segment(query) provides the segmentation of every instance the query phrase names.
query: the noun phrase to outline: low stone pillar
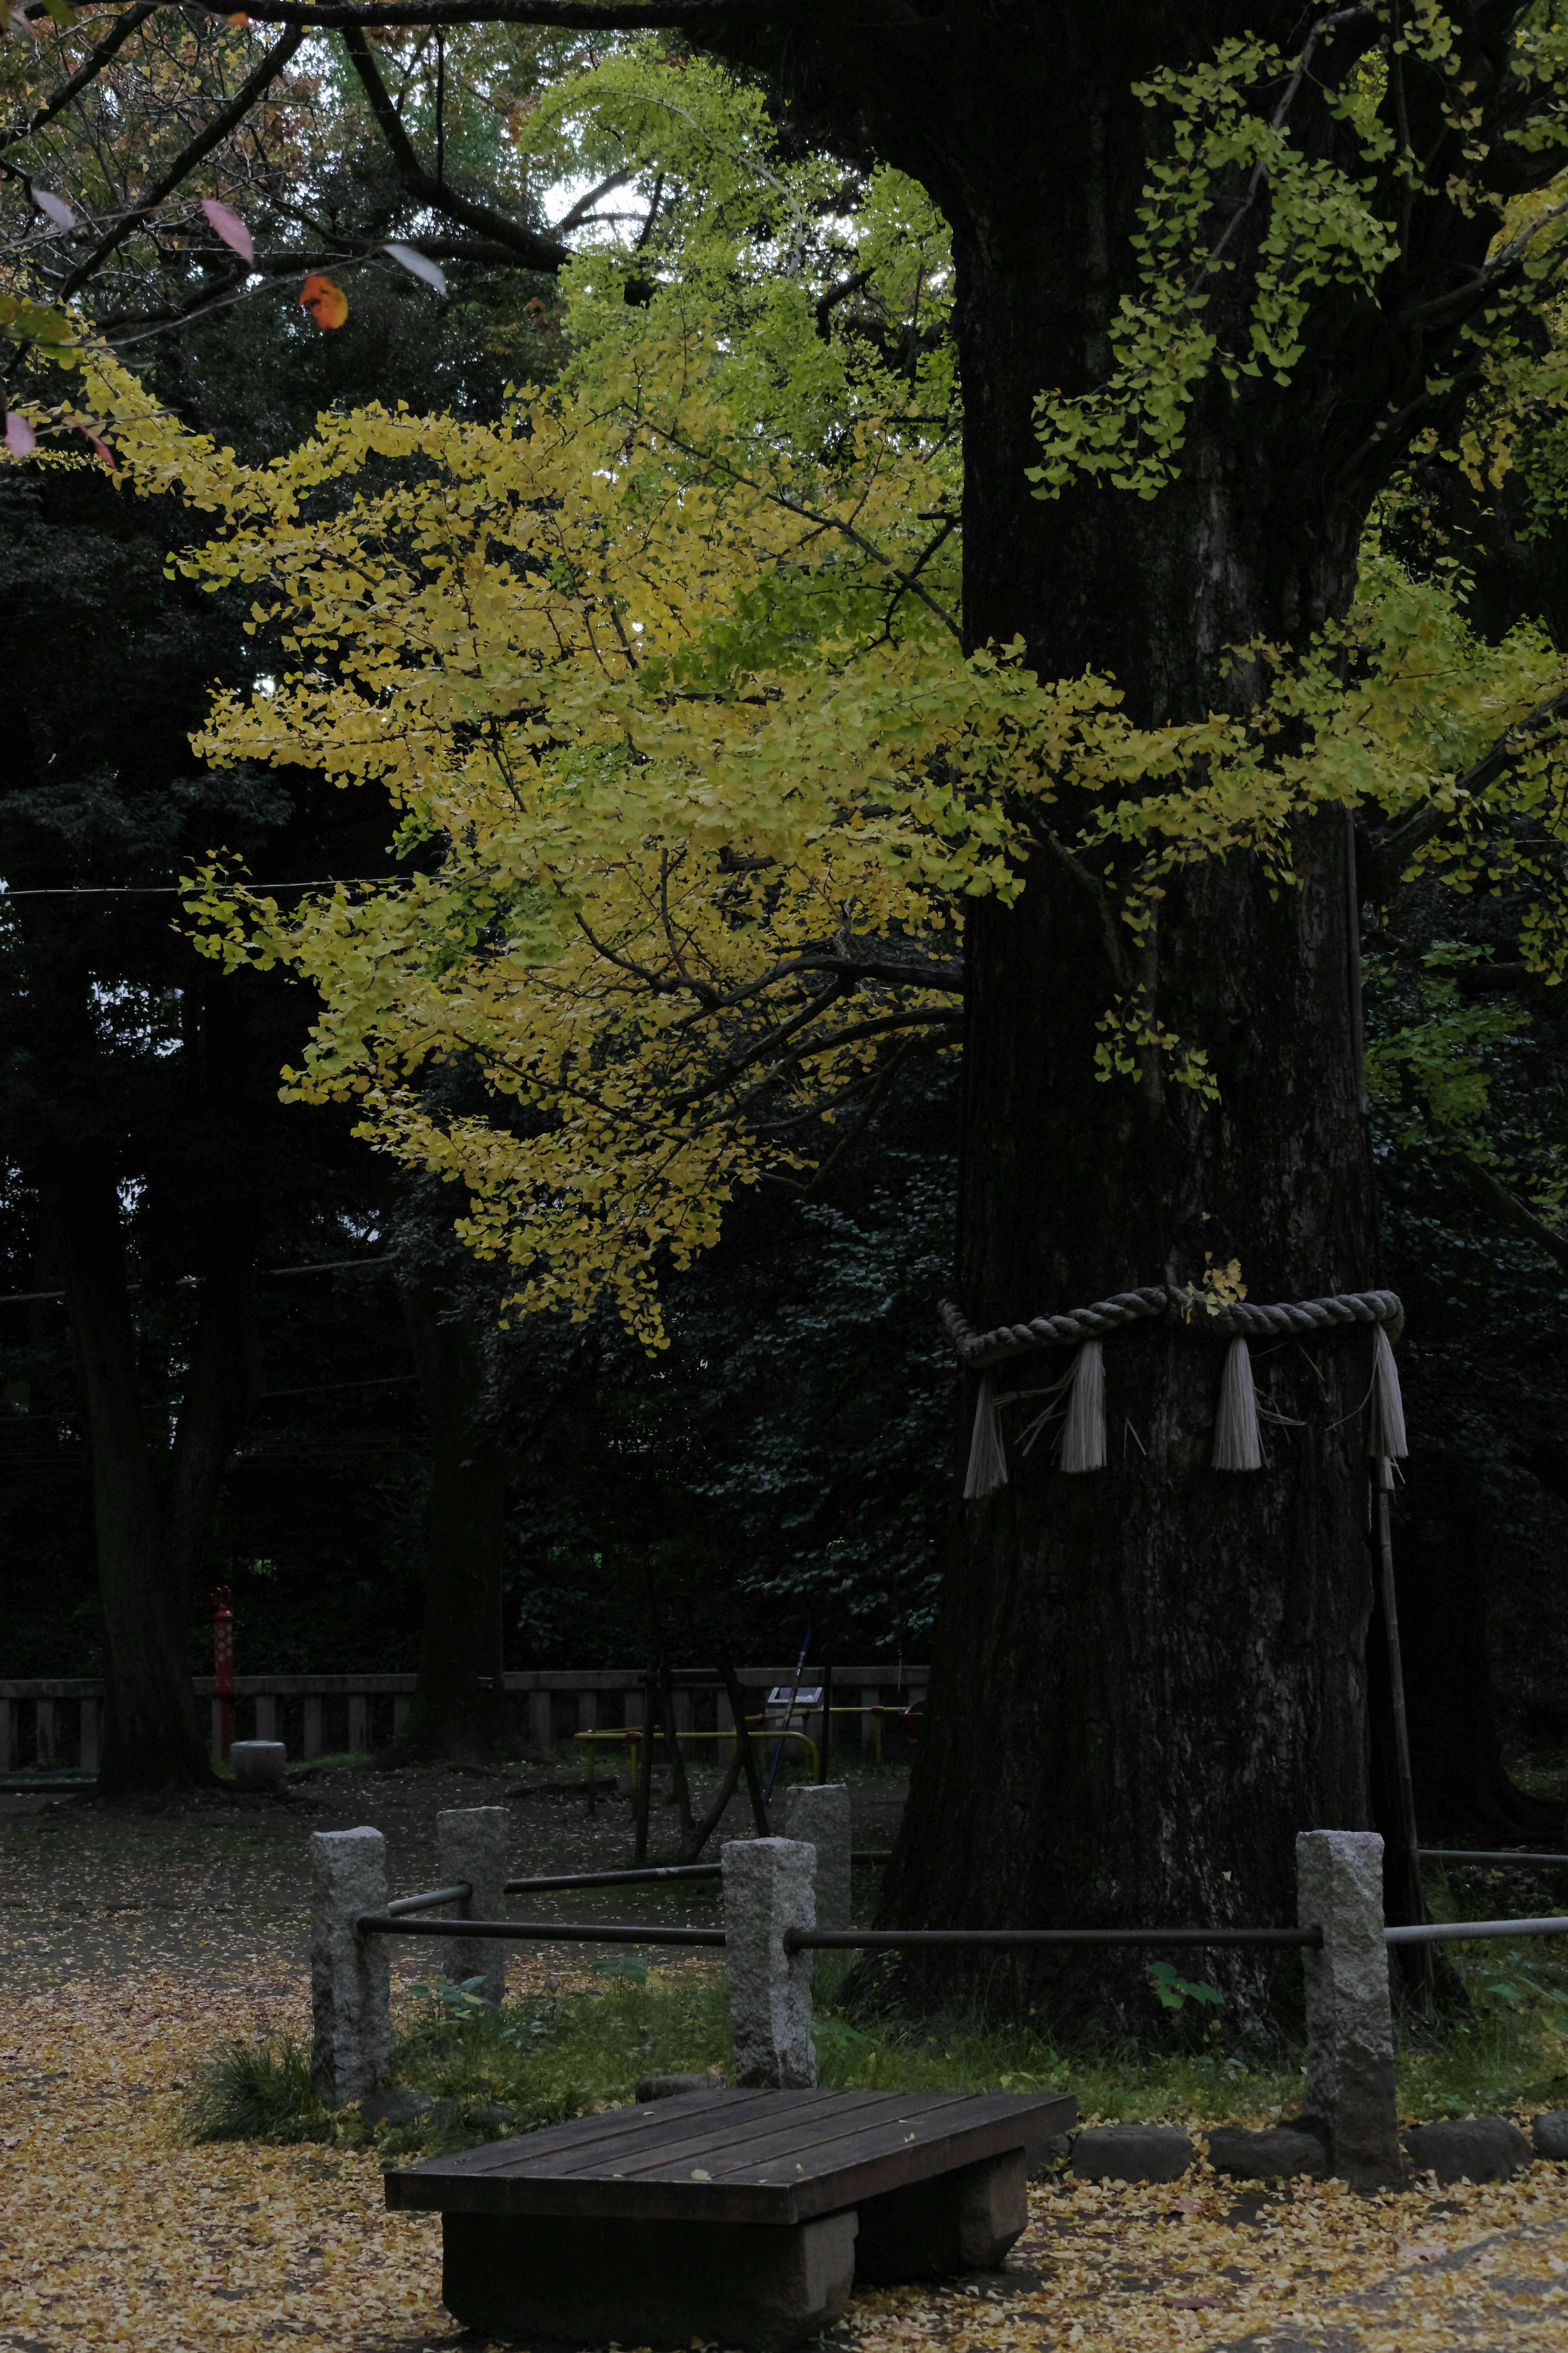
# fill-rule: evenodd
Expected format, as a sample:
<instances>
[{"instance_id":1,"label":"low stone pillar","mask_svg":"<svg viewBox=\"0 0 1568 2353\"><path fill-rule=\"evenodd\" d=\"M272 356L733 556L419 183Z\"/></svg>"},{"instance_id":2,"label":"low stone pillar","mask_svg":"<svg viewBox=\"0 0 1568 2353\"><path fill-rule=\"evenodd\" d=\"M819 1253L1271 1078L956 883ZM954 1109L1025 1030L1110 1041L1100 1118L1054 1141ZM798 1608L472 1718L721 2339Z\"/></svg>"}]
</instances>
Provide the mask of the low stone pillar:
<instances>
[{"instance_id":1,"label":"low stone pillar","mask_svg":"<svg viewBox=\"0 0 1568 2353\"><path fill-rule=\"evenodd\" d=\"M286 1748L282 1742L257 1739L249 1741L234 1741L231 1745L230 1760L237 1784L242 1788L256 1789L279 1785L285 1778Z\"/></svg>"},{"instance_id":2,"label":"low stone pillar","mask_svg":"<svg viewBox=\"0 0 1568 2353\"><path fill-rule=\"evenodd\" d=\"M313 1900L311 1947L312 2036L311 2076L324 2106L335 2109L365 2097L375 2089L390 2055L391 2042L389 1950L386 1937L359 1936L353 1925L359 1913L384 1911L387 1899L384 1838L377 1830L366 1826L344 1831L314 1833L310 1841Z\"/></svg>"},{"instance_id":3,"label":"low stone pillar","mask_svg":"<svg viewBox=\"0 0 1568 2353\"><path fill-rule=\"evenodd\" d=\"M851 1829L849 1791L846 1784L795 1785L786 1788L781 1828L784 1838L814 1845L816 1851L815 1883L816 1926L824 1929L847 1930L851 1925Z\"/></svg>"},{"instance_id":4,"label":"low stone pillar","mask_svg":"<svg viewBox=\"0 0 1568 2353\"><path fill-rule=\"evenodd\" d=\"M737 2084L752 2088L810 2088L816 2083L816 2060L812 2037L812 1953L787 1953L783 1941L786 1929L815 1927L815 1849L798 1841L771 1838L727 1842L721 1849L727 1966L731 2008Z\"/></svg>"},{"instance_id":5,"label":"low stone pillar","mask_svg":"<svg viewBox=\"0 0 1568 2353\"><path fill-rule=\"evenodd\" d=\"M470 1898L455 1908L455 1916L490 1920L504 1917L510 1822L504 1807L444 1810L437 1816L440 1885L469 1883ZM443 1939L440 1974L458 1983L479 1977L484 1983L472 1989L496 2006L504 1999L507 1947L500 1939Z\"/></svg>"},{"instance_id":6,"label":"low stone pillar","mask_svg":"<svg viewBox=\"0 0 1568 2353\"><path fill-rule=\"evenodd\" d=\"M1321 1926L1322 1949L1304 1951L1308 2051L1305 2102L1307 2112L1328 2125L1333 2173L1359 2188L1385 2186L1404 2179L1395 2102L1393 2028L1383 1904L1383 1839L1375 1833L1324 1831L1299 1833L1297 1841L1298 1918L1301 1926Z\"/></svg>"}]
</instances>

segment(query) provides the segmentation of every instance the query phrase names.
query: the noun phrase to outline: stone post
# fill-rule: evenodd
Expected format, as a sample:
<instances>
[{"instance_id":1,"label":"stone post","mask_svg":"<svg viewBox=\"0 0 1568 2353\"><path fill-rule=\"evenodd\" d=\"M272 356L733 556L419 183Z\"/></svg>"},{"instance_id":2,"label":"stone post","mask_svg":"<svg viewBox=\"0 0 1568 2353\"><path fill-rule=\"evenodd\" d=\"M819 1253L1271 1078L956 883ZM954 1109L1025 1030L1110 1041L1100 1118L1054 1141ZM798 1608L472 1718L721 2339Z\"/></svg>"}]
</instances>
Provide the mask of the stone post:
<instances>
[{"instance_id":1,"label":"stone post","mask_svg":"<svg viewBox=\"0 0 1568 2353\"><path fill-rule=\"evenodd\" d=\"M363 2098L376 2088L391 2049L388 1943L384 1936L360 1936L353 1925L359 1913L384 1911L387 1901L384 1839L378 1831L368 1827L310 1836L313 1901L311 1949L312 2033L311 2076L323 2106L334 2109Z\"/></svg>"},{"instance_id":2,"label":"stone post","mask_svg":"<svg viewBox=\"0 0 1568 2353\"><path fill-rule=\"evenodd\" d=\"M1298 1916L1301 1926L1321 1925L1323 1948L1304 1951L1308 2046L1306 2109L1328 2124L1334 2174L1361 2188L1395 2184L1404 2179L1394 2088L1393 2031L1383 1905L1383 1839L1371 1832L1310 1831L1297 1835Z\"/></svg>"},{"instance_id":3,"label":"stone post","mask_svg":"<svg viewBox=\"0 0 1568 2353\"><path fill-rule=\"evenodd\" d=\"M846 1784L794 1785L785 1789L782 1831L785 1838L813 1845L817 1850L815 1879L816 1926L824 1929L848 1929L851 1925L851 1829L849 1791Z\"/></svg>"},{"instance_id":4,"label":"stone post","mask_svg":"<svg viewBox=\"0 0 1568 2353\"><path fill-rule=\"evenodd\" d=\"M258 1789L280 1785L285 1778L286 1750L282 1742L258 1740L235 1741L231 1744L230 1759L237 1785L243 1788Z\"/></svg>"},{"instance_id":5,"label":"stone post","mask_svg":"<svg viewBox=\"0 0 1568 2353\"><path fill-rule=\"evenodd\" d=\"M456 1907L456 1916L489 1920L504 1917L510 1822L505 1808L442 1810L437 1817L440 1885L468 1882L472 1891L468 1900ZM441 1975L458 1982L482 1976L484 1984L473 1989L496 2006L504 1999L507 1947L500 1939L442 1939Z\"/></svg>"},{"instance_id":6,"label":"stone post","mask_svg":"<svg viewBox=\"0 0 1568 2353\"><path fill-rule=\"evenodd\" d=\"M726 1947L738 2085L754 2088L810 2088L816 2083L816 2061L812 2037L812 1953L786 1953L783 1941L785 1929L815 1926L815 1849L798 1841L773 1838L727 1842L721 1849Z\"/></svg>"}]
</instances>

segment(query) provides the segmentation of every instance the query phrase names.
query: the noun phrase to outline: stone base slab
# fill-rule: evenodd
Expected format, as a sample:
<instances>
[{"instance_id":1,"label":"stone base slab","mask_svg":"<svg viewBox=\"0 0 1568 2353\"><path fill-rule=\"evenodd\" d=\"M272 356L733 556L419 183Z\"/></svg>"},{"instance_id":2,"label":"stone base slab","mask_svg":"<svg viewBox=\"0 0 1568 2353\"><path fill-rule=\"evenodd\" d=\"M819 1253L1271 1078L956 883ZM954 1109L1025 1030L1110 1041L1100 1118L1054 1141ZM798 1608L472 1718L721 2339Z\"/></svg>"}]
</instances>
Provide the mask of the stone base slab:
<instances>
[{"instance_id":1,"label":"stone base slab","mask_svg":"<svg viewBox=\"0 0 1568 2353\"><path fill-rule=\"evenodd\" d=\"M790 2226L447 2212L443 2216L443 2302L466 2327L525 2342L531 2336L588 2344L688 2348L696 2338L753 2353L780 2353L822 2329L847 2303L854 2282L857 2218L851 2211Z\"/></svg>"},{"instance_id":2,"label":"stone base slab","mask_svg":"<svg viewBox=\"0 0 1568 2353\"><path fill-rule=\"evenodd\" d=\"M883 2285L968 2271L995 2269L1026 2227L1028 2220L1026 2153L1018 2149L927 2181L861 2200L858 2208L859 2233L854 2253L857 2284Z\"/></svg>"}]
</instances>

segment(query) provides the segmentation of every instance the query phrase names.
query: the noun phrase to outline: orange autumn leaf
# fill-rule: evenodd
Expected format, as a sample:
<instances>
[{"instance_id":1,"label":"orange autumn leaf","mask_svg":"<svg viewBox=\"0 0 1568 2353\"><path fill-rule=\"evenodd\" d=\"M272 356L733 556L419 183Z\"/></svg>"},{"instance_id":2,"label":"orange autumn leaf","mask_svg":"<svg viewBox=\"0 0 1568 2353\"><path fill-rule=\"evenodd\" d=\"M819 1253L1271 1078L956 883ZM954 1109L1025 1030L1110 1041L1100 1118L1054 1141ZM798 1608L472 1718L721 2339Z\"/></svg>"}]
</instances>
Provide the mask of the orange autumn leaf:
<instances>
[{"instance_id":1,"label":"orange autumn leaf","mask_svg":"<svg viewBox=\"0 0 1568 2353\"><path fill-rule=\"evenodd\" d=\"M342 326L348 313L347 297L333 281L320 273L312 273L305 280L300 297L300 304L310 311L319 327L325 329L336 329Z\"/></svg>"}]
</instances>

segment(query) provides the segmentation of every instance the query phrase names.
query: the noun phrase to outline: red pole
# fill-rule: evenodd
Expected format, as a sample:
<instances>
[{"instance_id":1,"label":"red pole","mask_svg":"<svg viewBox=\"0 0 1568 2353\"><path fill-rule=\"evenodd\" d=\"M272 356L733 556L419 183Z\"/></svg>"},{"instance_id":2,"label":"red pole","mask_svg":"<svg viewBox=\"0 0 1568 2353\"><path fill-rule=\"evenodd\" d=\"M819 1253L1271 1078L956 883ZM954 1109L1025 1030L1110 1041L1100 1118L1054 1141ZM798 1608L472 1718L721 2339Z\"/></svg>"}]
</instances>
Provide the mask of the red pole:
<instances>
[{"instance_id":1,"label":"red pole","mask_svg":"<svg viewBox=\"0 0 1568 2353\"><path fill-rule=\"evenodd\" d=\"M215 1605L214 1633L215 1676L221 1711L221 1756L226 1761L230 1757L234 1734L234 1703L235 1699L233 1619L229 1588L216 1588L212 1596Z\"/></svg>"}]
</instances>

